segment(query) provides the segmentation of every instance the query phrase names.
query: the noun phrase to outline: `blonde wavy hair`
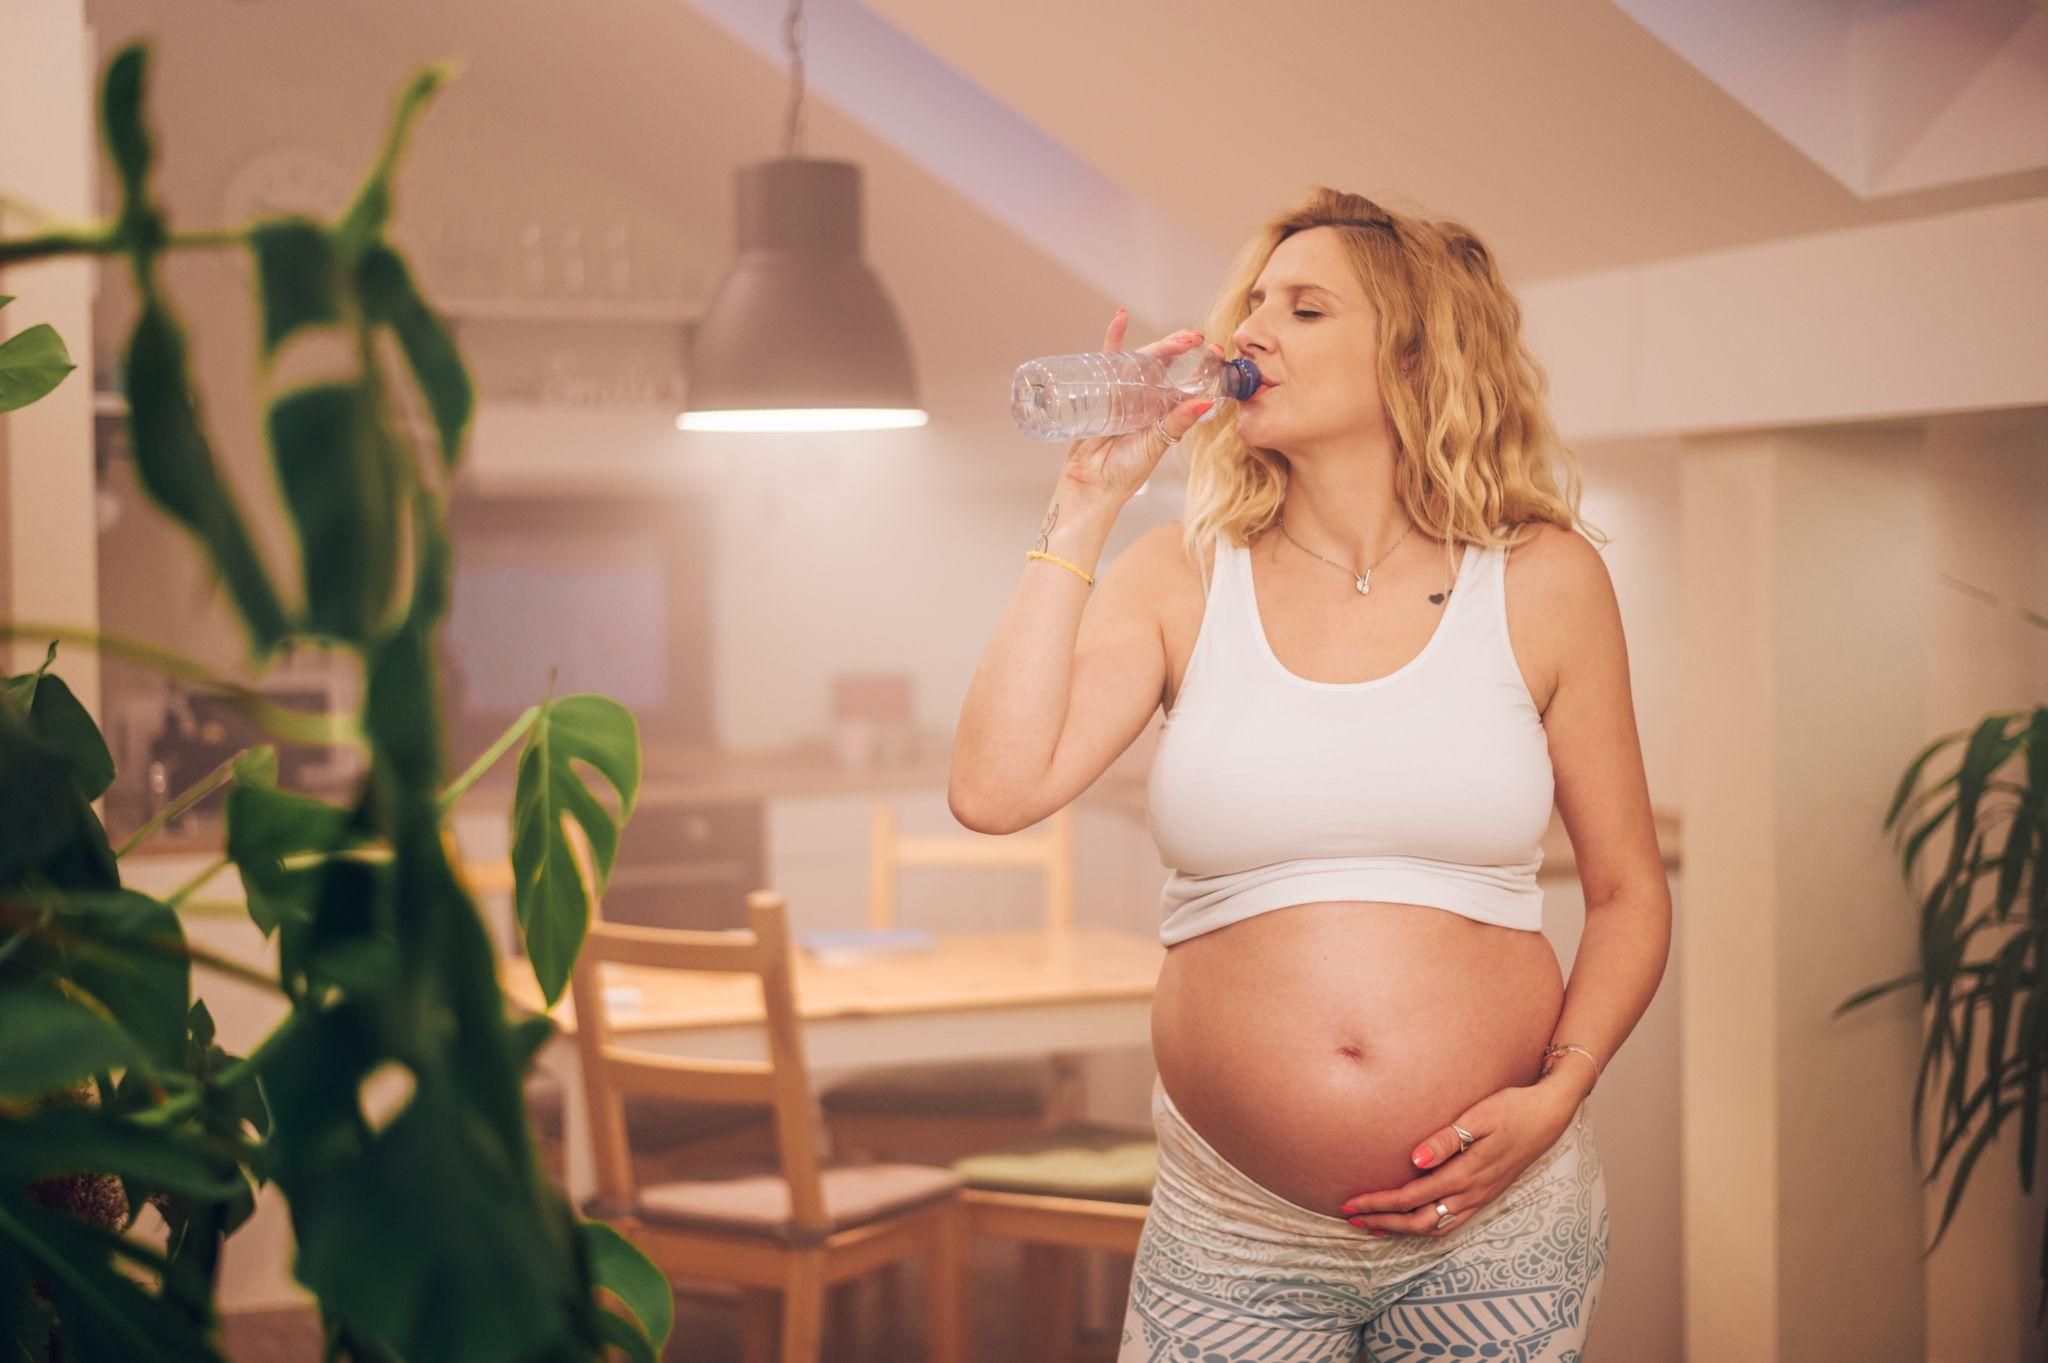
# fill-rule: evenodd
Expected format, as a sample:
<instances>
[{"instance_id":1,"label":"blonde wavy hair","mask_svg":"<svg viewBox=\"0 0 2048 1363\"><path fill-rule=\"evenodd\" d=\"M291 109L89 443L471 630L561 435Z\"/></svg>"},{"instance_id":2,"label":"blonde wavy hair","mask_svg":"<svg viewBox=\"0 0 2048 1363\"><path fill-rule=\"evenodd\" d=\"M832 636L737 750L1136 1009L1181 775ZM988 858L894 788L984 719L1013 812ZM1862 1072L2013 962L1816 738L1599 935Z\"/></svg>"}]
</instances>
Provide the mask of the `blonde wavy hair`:
<instances>
[{"instance_id":1,"label":"blonde wavy hair","mask_svg":"<svg viewBox=\"0 0 2048 1363\"><path fill-rule=\"evenodd\" d=\"M1397 439L1396 493L1413 522L1445 545L1455 571L1455 548L1464 543L1519 545L1536 536L1541 521L1589 531L1604 544L1609 538L1581 518L1579 461L1560 439L1546 409L1547 377L1520 337L1521 311L1486 246L1462 224L1395 213L1364 197L1316 185L1299 202L1271 219L1241 249L1208 311L1204 332L1235 354L1230 339L1252 310L1247 296L1279 243L1315 226L1335 229L1366 295L1379 313L1379 382ZM1175 447L1188 479L1182 539L1192 562L1203 566L1221 536L1241 546L1279 518L1289 475L1285 456L1240 439L1233 402L1214 419L1196 424ZM1561 491L1554 463L1566 481Z\"/></svg>"}]
</instances>

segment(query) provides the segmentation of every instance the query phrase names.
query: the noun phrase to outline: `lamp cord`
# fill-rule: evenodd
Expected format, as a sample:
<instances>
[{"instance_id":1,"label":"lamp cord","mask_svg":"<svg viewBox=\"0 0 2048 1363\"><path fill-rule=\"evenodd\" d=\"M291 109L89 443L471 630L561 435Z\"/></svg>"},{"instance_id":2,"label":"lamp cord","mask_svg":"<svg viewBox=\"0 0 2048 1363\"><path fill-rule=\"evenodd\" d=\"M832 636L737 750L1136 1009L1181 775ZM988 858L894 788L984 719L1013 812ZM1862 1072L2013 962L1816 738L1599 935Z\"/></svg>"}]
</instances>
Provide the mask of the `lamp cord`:
<instances>
[{"instance_id":1,"label":"lamp cord","mask_svg":"<svg viewBox=\"0 0 2048 1363\"><path fill-rule=\"evenodd\" d=\"M804 74L802 61L800 29L802 0L792 0L785 22L786 41L790 56L792 85L785 130L785 158L796 159L800 137L801 106L804 92Z\"/></svg>"}]
</instances>

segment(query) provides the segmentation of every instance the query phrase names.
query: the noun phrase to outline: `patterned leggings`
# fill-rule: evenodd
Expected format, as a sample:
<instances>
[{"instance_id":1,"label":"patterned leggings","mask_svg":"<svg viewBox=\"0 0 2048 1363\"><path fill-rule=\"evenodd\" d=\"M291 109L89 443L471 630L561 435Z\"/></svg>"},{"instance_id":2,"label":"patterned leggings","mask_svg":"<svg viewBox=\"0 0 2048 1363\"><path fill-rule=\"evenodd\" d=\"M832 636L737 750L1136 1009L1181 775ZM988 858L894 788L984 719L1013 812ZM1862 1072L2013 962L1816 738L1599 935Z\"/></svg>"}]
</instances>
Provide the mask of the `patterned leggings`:
<instances>
[{"instance_id":1,"label":"patterned leggings","mask_svg":"<svg viewBox=\"0 0 2048 1363\"><path fill-rule=\"evenodd\" d=\"M1155 1084L1151 1103L1159 1140L1158 1177L1136 1256L1118 1363L1335 1363L1470 1359L1514 1363L1578 1363L1603 1278L1609 1242L1604 1172L1583 1104L1565 1134L1492 1201L1439 1237L1393 1233L1378 1239L1336 1216L1315 1213L1279 1196L1226 1162L1183 1118L1162 1086Z\"/></svg>"}]
</instances>

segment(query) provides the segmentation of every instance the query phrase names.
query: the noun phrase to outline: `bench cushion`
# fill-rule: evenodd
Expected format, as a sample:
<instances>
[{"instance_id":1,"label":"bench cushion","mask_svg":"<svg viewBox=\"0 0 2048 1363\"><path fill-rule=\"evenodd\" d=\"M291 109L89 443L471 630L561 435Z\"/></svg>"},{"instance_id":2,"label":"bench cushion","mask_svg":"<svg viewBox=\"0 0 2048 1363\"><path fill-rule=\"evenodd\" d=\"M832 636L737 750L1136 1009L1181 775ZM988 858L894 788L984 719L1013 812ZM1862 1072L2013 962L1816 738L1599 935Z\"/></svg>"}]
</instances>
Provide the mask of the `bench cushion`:
<instances>
[{"instance_id":1,"label":"bench cushion","mask_svg":"<svg viewBox=\"0 0 2048 1363\"><path fill-rule=\"evenodd\" d=\"M1118 1124L1075 1122L953 1162L952 1169L969 1188L1149 1204L1157 1168L1157 1139L1149 1128Z\"/></svg>"}]
</instances>

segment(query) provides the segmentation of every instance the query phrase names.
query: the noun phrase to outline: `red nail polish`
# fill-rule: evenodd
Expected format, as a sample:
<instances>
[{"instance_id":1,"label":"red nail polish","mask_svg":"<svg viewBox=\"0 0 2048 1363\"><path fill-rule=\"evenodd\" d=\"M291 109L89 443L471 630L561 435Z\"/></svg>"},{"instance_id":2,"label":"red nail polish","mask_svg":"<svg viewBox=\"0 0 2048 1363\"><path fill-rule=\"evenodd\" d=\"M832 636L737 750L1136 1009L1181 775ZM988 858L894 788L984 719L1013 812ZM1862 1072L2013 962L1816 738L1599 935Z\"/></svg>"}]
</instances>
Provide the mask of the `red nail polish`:
<instances>
[{"instance_id":1,"label":"red nail polish","mask_svg":"<svg viewBox=\"0 0 2048 1363\"><path fill-rule=\"evenodd\" d=\"M1416 1164L1426 1167L1431 1161L1430 1151L1425 1147L1418 1147L1412 1157Z\"/></svg>"},{"instance_id":2,"label":"red nail polish","mask_svg":"<svg viewBox=\"0 0 2048 1363\"><path fill-rule=\"evenodd\" d=\"M1350 1223L1356 1227L1363 1229L1367 1228L1361 1217L1354 1216L1347 1218Z\"/></svg>"}]
</instances>

